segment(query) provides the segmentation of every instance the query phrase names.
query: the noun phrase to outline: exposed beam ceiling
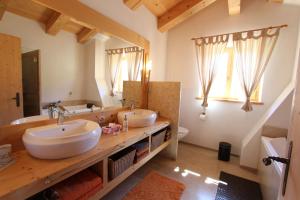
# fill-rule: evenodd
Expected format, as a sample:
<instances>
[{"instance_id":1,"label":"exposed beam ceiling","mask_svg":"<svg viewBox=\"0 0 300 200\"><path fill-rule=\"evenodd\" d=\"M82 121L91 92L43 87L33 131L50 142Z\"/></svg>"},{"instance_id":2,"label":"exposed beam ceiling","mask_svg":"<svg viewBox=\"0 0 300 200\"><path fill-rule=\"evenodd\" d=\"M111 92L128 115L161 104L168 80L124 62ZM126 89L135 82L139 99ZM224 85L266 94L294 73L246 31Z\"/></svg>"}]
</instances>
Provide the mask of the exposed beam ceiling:
<instances>
[{"instance_id":1,"label":"exposed beam ceiling","mask_svg":"<svg viewBox=\"0 0 300 200\"><path fill-rule=\"evenodd\" d=\"M80 31L77 35L77 41L81 43L84 43L89 40L97 34L97 33L96 29L83 28L82 31Z\"/></svg>"},{"instance_id":2,"label":"exposed beam ceiling","mask_svg":"<svg viewBox=\"0 0 300 200\"><path fill-rule=\"evenodd\" d=\"M205 8L216 1L217 0L183 0L177 4L161 16L158 19L158 29L163 32L167 31L171 28L182 22L196 13Z\"/></svg>"},{"instance_id":3,"label":"exposed beam ceiling","mask_svg":"<svg viewBox=\"0 0 300 200\"><path fill-rule=\"evenodd\" d=\"M140 7L143 3L143 0L123 0L124 4L128 6L130 9L135 10Z\"/></svg>"},{"instance_id":4,"label":"exposed beam ceiling","mask_svg":"<svg viewBox=\"0 0 300 200\"><path fill-rule=\"evenodd\" d=\"M240 14L241 6L241 0L228 0L228 7L229 15L236 15Z\"/></svg>"},{"instance_id":5,"label":"exposed beam ceiling","mask_svg":"<svg viewBox=\"0 0 300 200\"><path fill-rule=\"evenodd\" d=\"M5 12L7 8L7 3L8 5L9 0L0 0L0 21L2 19Z\"/></svg>"},{"instance_id":6,"label":"exposed beam ceiling","mask_svg":"<svg viewBox=\"0 0 300 200\"><path fill-rule=\"evenodd\" d=\"M46 31L48 34L55 35L61 30L63 29L66 24L70 21L70 17L64 15L60 13L54 12L48 21L47 20L46 27Z\"/></svg>"},{"instance_id":7,"label":"exposed beam ceiling","mask_svg":"<svg viewBox=\"0 0 300 200\"><path fill-rule=\"evenodd\" d=\"M150 44L149 41L142 36L122 25L116 22L94 10L76 0L35 0L31 0L34 2L45 7L55 11L69 17L73 20L80 22L80 24L87 28L94 29L98 32L117 37L118 38L124 39L128 41L145 49L148 53Z\"/></svg>"}]
</instances>

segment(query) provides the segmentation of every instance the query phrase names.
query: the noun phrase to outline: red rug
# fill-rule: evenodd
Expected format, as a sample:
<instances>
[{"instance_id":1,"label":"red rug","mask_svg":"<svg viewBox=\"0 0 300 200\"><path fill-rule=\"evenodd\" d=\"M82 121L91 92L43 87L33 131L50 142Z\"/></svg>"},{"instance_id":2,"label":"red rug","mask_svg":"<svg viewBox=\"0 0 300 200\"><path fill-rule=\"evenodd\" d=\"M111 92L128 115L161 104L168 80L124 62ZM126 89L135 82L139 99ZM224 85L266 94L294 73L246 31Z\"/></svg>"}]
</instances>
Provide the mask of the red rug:
<instances>
[{"instance_id":1,"label":"red rug","mask_svg":"<svg viewBox=\"0 0 300 200\"><path fill-rule=\"evenodd\" d=\"M127 194L123 200L178 200L180 199L185 188L185 185L172 179L166 177L161 175L154 171L152 171L137 185Z\"/></svg>"}]
</instances>

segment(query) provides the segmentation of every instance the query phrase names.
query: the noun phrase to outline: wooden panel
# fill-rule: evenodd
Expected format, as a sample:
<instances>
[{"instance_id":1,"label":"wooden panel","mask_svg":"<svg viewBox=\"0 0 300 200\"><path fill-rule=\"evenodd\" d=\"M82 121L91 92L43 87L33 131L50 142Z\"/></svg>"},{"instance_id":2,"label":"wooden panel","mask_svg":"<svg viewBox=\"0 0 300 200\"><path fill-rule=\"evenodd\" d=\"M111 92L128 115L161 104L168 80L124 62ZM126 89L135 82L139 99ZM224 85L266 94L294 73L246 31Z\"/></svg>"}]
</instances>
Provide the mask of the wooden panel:
<instances>
[{"instance_id":1,"label":"wooden panel","mask_svg":"<svg viewBox=\"0 0 300 200\"><path fill-rule=\"evenodd\" d=\"M236 15L240 14L241 4L241 0L228 0L228 7L229 15Z\"/></svg>"},{"instance_id":2,"label":"wooden panel","mask_svg":"<svg viewBox=\"0 0 300 200\"><path fill-rule=\"evenodd\" d=\"M143 3L143 0L123 0L123 3L128 7L133 10L135 10L140 7Z\"/></svg>"},{"instance_id":3,"label":"wooden panel","mask_svg":"<svg viewBox=\"0 0 300 200\"><path fill-rule=\"evenodd\" d=\"M21 41L19 38L3 34L0 34L0 95L0 125L9 124L14 120L23 117L23 113L22 82L21 55ZM11 99L16 97L16 93L19 93L20 97L20 103L18 107L15 100Z\"/></svg>"},{"instance_id":4,"label":"wooden panel","mask_svg":"<svg viewBox=\"0 0 300 200\"><path fill-rule=\"evenodd\" d=\"M70 17L64 15L60 13L54 12L47 22L46 25L46 31L48 34L55 35L61 30L65 27L66 24L70 21Z\"/></svg>"},{"instance_id":5,"label":"wooden panel","mask_svg":"<svg viewBox=\"0 0 300 200\"><path fill-rule=\"evenodd\" d=\"M150 47L149 41L142 36L122 25L116 22L94 10L76 0L62 0L58 1L46 0L32 0L35 2L46 7L54 10L67 16L70 16L71 18L81 22L88 28L95 28L99 32L109 35L115 36L115 37L123 39L135 44L145 49L146 52L148 52ZM72 6L69 5L72 4Z\"/></svg>"},{"instance_id":6,"label":"wooden panel","mask_svg":"<svg viewBox=\"0 0 300 200\"><path fill-rule=\"evenodd\" d=\"M158 19L158 29L163 32L167 31L173 27L177 25L196 13L205 8L216 1L217 0L184 0L179 3L173 7L161 16Z\"/></svg>"},{"instance_id":7,"label":"wooden panel","mask_svg":"<svg viewBox=\"0 0 300 200\"><path fill-rule=\"evenodd\" d=\"M0 171L0 199L10 200L11 199L24 199L69 177L84 169L89 167L106 158L111 153L119 151L120 147L132 145L145 136L153 134L158 130L168 126L169 121L164 119L158 119L154 125L150 127L129 129L128 133L122 133L118 136L110 135L102 135L100 140L96 147L85 153L71 158L54 160L38 159L34 158L28 154L25 150L21 150L14 153L13 156L17 158L14 164L2 171Z\"/></svg>"},{"instance_id":8,"label":"wooden panel","mask_svg":"<svg viewBox=\"0 0 300 200\"><path fill-rule=\"evenodd\" d=\"M0 0L0 21L2 19L5 11L6 11L9 0Z\"/></svg>"},{"instance_id":9,"label":"wooden panel","mask_svg":"<svg viewBox=\"0 0 300 200\"><path fill-rule=\"evenodd\" d=\"M144 0L143 2L144 4L154 15L159 16L160 16L166 12L171 8L180 2L182 0Z\"/></svg>"},{"instance_id":10,"label":"wooden panel","mask_svg":"<svg viewBox=\"0 0 300 200\"><path fill-rule=\"evenodd\" d=\"M91 37L94 37L97 33L96 29L83 28L77 35L77 41L81 43L84 43L89 40L93 38Z\"/></svg>"}]
</instances>

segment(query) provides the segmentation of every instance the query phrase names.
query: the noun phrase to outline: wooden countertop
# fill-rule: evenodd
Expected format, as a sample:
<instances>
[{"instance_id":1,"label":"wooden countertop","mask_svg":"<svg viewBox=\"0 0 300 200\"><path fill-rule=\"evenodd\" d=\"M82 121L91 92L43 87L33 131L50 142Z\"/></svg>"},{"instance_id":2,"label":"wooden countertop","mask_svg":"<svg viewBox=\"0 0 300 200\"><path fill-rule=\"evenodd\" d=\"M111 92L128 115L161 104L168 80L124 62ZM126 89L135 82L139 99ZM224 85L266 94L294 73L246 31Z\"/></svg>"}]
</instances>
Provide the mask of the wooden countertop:
<instances>
[{"instance_id":1,"label":"wooden countertop","mask_svg":"<svg viewBox=\"0 0 300 200\"><path fill-rule=\"evenodd\" d=\"M15 163L0 172L0 199L23 199L35 194L35 193L51 186L65 178L69 177L90 166L100 161L105 157L126 147L144 138L169 125L170 123L168 119L159 118L153 126L142 128L131 128L128 132L120 134L116 136L102 134L99 142L95 148L81 155L65 159L53 160L47 160L37 159L29 155L26 150L21 150L14 153Z\"/></svg>"}]
</instances>

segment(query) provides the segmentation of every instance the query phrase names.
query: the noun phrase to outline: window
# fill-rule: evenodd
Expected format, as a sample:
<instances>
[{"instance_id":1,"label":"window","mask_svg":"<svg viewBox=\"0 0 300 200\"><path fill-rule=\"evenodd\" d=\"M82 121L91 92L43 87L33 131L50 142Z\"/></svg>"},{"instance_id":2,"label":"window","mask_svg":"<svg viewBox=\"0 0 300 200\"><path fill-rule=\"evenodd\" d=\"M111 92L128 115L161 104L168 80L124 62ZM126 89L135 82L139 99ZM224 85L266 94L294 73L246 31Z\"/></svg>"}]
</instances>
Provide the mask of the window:
<instances>
[{"instance_id":1,"label":"window","mask_svg":"<svg viewBox=\"0 0 300 200\"><path fill-rule=\"evenodd\" d=\"M215 100L236 101L245 101L245 96L244 91L241 86L238 73L234 66L234 52L233 47L227 47L225 51L222 56L218 60L216 71L216 76L213 83L209 94L209 98ZM251 97L251 101L257 103L261 102L261 90L262 80L260 84Z\"/></svg>"},{"instance_id":2,"label":"window","mask_svg":"<svg viewBox=\"0 0 300 200\"><path fill-rule=\"evenodd\" d=\"M123 89L123 81L127 81L130 80L129 76L130 64L130 60L132 60L132 57L130 57L129 53L122 53L121 58L120 65L118 69L117 70L117 74L115 86L115 92L120 93L122 93ZM141 72L143 64L142 61L136 63L137 66L135 67L137 71L137 75L136 79L134 78L130 78L133 80L140 81L141 79ZM131 69L131 73L134 73L134 69ZM135 58L134 56L134 60L135 62ZM140 59L143 57L138 58ZM137 55L140 56L142 55ZM116 65L118 64L117 62Z\"/></svg>"}]
</instances>

